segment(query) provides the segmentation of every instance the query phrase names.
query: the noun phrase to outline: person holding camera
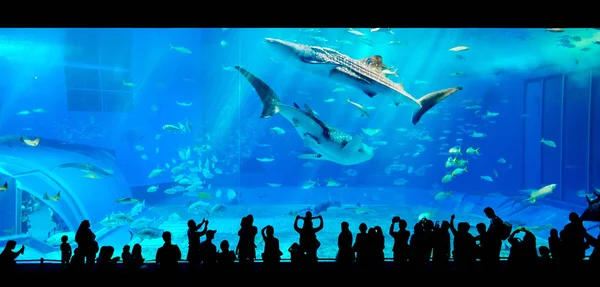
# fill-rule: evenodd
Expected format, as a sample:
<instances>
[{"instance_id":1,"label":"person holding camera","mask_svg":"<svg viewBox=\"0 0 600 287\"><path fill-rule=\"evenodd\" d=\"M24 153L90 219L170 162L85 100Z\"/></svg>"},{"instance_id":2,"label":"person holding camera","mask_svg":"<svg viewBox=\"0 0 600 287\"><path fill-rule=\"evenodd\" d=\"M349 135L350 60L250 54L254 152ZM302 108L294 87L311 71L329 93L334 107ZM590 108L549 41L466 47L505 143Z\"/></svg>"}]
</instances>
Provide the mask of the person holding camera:
<instances>
[{"instance_id":1,"label":"person holding camera","mask_svg":"<svg viewBox=\"0 0 600 287\"><path fill-rule=\"evenodd\" d=\"M407 222L398 216L393 216L389 231L389 235L394 239L393 250L393 255L394 265L398 268L404 267L409 257L409 247L410 231L407 230ZM399 227L399 230L395 231L395 226L397 223Z\"/></svg>"},{"instance_id":2,"label":"person holding camera","mask_svg":"<svg viewBox=\"0 0 600 287\"><path fill-rule=\"evenodd\" d=\"M412 270L418 272L425 272L428 268L432 250L433 245L432 240L433 229L434 225L432 221L426 218L422 218L419 222L416 223L414 227L414 231L409 243L410 247L410 257L409 259Z\"/></svg>"},{"instance_id":3,"label":"person holding camera","mask_svg":"<svg viewBox=\"0 0 600 287\"><path fill-rule=\"evenodd\" d=\"M17 242L13 240L7 240L4 250L0 254L0 271L4 271L8 272L16 270L16 258L20 255L24 254L25 246L23 246L17 251L12 251L17 247Z\"/></svg>"},{"instance_id":4,"label":"person holding camera","mask_svg":"<svg viewBox=\"0 0 600 287\"><path fill-rule=\"evenodd\" d=\"M484 270L494 272L498 271L500 262L500 254L502 247L502 241L508 239L512 226L504 222L501 218L497 216L494 210L490 207L486 207L484 211L485 216L490 219L490 223L486 232L486 244L484 252L486 256L484 260Z\"/></svg>"},{"instance_id":5,"label":"person holding camera","mask_svg":"<svg viewBox=\"0 0 600 287\"><path fill-rule=\"evenodd\" d=\"M450 225L448 221L443 221L441 225L436 221L433 231L433 247L432 262L432 266L435 271L446 271L450 257L451 246L450 248L451 243L449 231Z\"/></svg>"},{"instance_id":6,"label":"person holding camera","mask_svg":"<svg viewBox=\"0 0 600 287\"><path fill-rule=\"evenodd\" d=\"M193 219L189 219L187 223L188 229L186 234L188 239L188 251L186 259L189 263L189 272L196 272L200 265L200 249L201 237L205 235L207 231L209 220L203 219L198 225ZM203 226L204 226L203 230L199 231Z\"/></svg>"},{"instance_id":7,"label":"person holding camera","mask_svg":"<svg viewBox=\"0 0 600 287\"><path fill-rule=\"evenodd\" d=\"M457 270L465 272L471 271L476 261L476 254L477 246L475 238L470 232L469 234L470 224L466 222L462 222L458 224L458 229L454 226L455 215L452 213L450 223L450 229L454 237L454 245L453 256L454 260Z\"/></svg>"},{"instance_id":8,"label":"person holding camera","mask_svg":"<svg viewBox=\"0 0 600 287\"><path fill-rule=\"evenodd\" d=\"M536 266L538 258L536 242L536 238L534 234L523 227L522 228L516 229L510 236L507 241L511 246L507 263L507 267L510 271L527 270L531 266ZM520 233L524 233L523 238L519 239L516 235Z\"/></svg>"}]
</instances>

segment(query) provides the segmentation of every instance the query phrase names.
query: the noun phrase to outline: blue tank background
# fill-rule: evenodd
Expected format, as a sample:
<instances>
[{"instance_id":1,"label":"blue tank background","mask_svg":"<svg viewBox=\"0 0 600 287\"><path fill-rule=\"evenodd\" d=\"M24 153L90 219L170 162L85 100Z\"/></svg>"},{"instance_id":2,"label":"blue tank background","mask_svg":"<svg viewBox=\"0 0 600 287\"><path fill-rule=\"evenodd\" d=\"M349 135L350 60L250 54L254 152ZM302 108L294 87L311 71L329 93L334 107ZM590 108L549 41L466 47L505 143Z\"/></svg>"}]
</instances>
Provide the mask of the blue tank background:
<instances>
[{"instance_id":1,"label":"blue tank background","mask_svg":"<svg viewBox=\"0 0 600 287\"><path fill-rule=\"evenodd\" d=\"M294 220L273 209L281 206L298 205L297 209L329 200L340 200L343 205L386 206L393 212L397 205L428 206L437 210L433 220L447 220L450 213L482 214L479 205L472 210L459 204L461 194L472 194L468 199L477 203L481 194L499 194L505 197L523 196L519 191L558 182L557 190L542 201L542 208L517 214L514 218L538 226L551 221L554 229L562 227L570 210L581 212L586 204L579 191L589 195L600 183L599 121L600 73L599 31L592 29L569 29L561 35L536 29L394 29L395 34L358 28L377 46L364 45L345 29L322 29L318 36L330 41L318 44L312 35L293 29L85 29L78 47L66 41L74 31L65 29L0 29L0 134L42 138L41 149L47 139L82 145L90 150L105 149L113 151L116 159L113 167L118 179L112 183L102 180L87 182L75 171L63 171L62 178L80 200L81 215L63 215L73 221L86 218L97 222L112 212L127 211L131 206L115 206L113 200L129 196L145 200L148 207L179 206L160 217L179 209L186 210L186 202L195 198L166 195L161 191L173 185L170 171L149 179L150 170L178 158L177 149L210 143L212 149L201 157L203 161L214 154L225 173L208 180L213 190L230 188L238 192L239 202L225 218L210 218L219 234L234 234L241 216L254 212L259 228L277 220L276 233L286 233ZM385 63L398 69L398 77L391 80L405 83L405 89L415 97L448 87L463 86L463 90L446 99L414 126L409 122L414 106L389 107L392 100L384 96L369 98L359 90L348 88L342 93L331 92L339 85L325 79L294 70L273 58L262 40L268 37L332 47L357 59L381 54ZM285 103L309 104L325 122L351 134L362 133L362 127L383 130L366 141L387 141L389 145L378 147L372 160L356 166L345 167L330 162L314 161L314 167L306 168L296 154L307 150L290 124L280 117L260 119L261 104L254 90L231 66L241 65L268 83ZM92 100L81 100L75 105L69 100L66 82L74 81L64 67L76 67L110 72L113 78L100 77L103 82L134 82L136 87L117 87L119 93L132 96L100 101L102 112L80 111L93 105ZM463 151L468 147L480 148L481 156L469 159L468 172L443 185L440 180L449 171L444 166L447 151L460 137ZM326 221L326 232L319 239L337 233L339 221L350 221L353 232L361 221L386 228L389 221L386 211L377 215L348 214ZM95 45L101 46L102 55L113 55L112 64L93 65L65 60L65 54L89 55ZM389 176L383 172L396 155L401 163L416 168L431 163L424 176L409 175L404 171ZM54 164L83 156L68 148L56 154L23 156ZM500 114L493 123L465 108L465 100L474 100L483 108ZM557 45L565 35L582 37L590 50L570 49ZM342 183L340 187L305 189L299 187L310 179L323 181L330 177ZM368 119L358 117L353 107L344 103L345 98L376 108ZM119 229L100 243L120 245L130 243L127 229ZM162 131L162 125L184 123L187 119L193 126L193 134ZM478 125L471 129L488 134L484 139L456 133L465 123ZM433 200L438 190L433 184L458 195L447 201ZM466 44L472 48L464 53L466 60L457 59L448 48ZM428 141L407 138L406 133L425 130L434 140ZM24 116L15 113L37 107L46 109L46 113ZM502 199L485 197L480 204L494 206L500 204ZM540 144L540 138L552 140L559 146L554 149ZM185 54L169 49L169 45L188 48L193 53ZM411 211L410 226L425 209ZM400 177L408 180L405 186L394 186L393 180ZM417 144L421 144L428 149L413 158ZM107 111L109 107L131 107L127 112ZM278 136L268 129L277 126L287 132ZM160 192L148 193L146 188L159 184ZM256 161L261 157L274 157L275 161L267 163ZM494 182L480 180L481 175L493 176ZM267 182L282 183L280 188L267 187ZM178 106L176 102L194 102L191 107ZM13 152L9 147L0 149L4 156ZM347 176L348 168L357 171L357 176ZM352 45L339 43L335 39L353 41ZM136 145L145 146L143 154L135 150ZM326 98L336 98L336 103L324 103ZM463 76L449 76L456 71L465 72ZM7 203L0 193L0 207ZM449 147L440 150L441 143L450 143ZM404 42L397 45L388 43L398 39ZM548 229L537 234L547 238ZM414 84L419 80L427 80L429 84ZM147 161L139 157L145 153L150 157ZM503 157L507 164L497 163Z\"/></svg>"}]
</instances>

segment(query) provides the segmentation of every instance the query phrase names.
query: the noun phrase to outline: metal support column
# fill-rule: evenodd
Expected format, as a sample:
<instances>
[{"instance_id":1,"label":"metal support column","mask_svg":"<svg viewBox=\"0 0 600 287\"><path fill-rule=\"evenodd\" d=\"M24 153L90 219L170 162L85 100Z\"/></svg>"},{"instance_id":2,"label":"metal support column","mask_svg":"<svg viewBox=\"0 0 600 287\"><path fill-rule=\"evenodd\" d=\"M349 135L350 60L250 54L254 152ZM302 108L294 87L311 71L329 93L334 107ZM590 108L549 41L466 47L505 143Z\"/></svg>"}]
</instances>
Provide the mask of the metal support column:
<instances>
[{"instance_id":1,"label":"metal support column","mask_svg":"<svg viewBox=\"0 0 600 287\"><path fill-rule=\"evenodd\" d=\"M525 188L526 179L527 173L526 174L527 167L525 166L526 162L526 158L525 154L526 148L526 117L522 116L521 119L522 134L521 141L522 145L521 154L522 154L521 161L521 169L522 167L521 176L521 181L522 183L520 187ZM526 106L528 94L527 93L527 87L532 81L525 81L523 87L522 108L521 115L526 115Z\"/></svg>"},{"instance_id":2,"label":"metal support column","mask_svg":"<svg viewBox=\"0 0 600 287\"><path fill-rule=\"evenodd\" d=\"M21 189L16 187L16 179L14 180L15 206L15 213L16 211L15 218L14 233L10 235L14 235L23 234L22 225L23 216L21 207L22 205L22 193Z\"/></svg>"},{"instance_id":3,"label":"metal support column","mask_svg":"<svg viewBox=\"0 0 600 287\"><path fill-rule=\"evenodd\" d=\"M541 123L540 125L541 133L541 137L544 138L544 107L545 85L545 78L541 78L540 82L541 88L540 86L541 91L540 102L540 119ZM545 183L543 181L544 167L544 150L543 145L540 149L540 182L537 186L543 186L541 185Z\"/></svg>"},{"instance_id":4,"label":"metal support column","mask_svg":"<svg viewBox=\"0 0 600 287\"><path fill-rule=\"evenodd\" d=\"M593 72L594 71L590 70L589 75L589 88L588 111L588 123L587 136L588 144L587 142L586 165L586 190L589 194L592 188L591 179L591 163L592 133L592 110L593 112L592 105L594 104L592 100L593 98Z\"/></svg>"},{"instance_id":5,"label":"metal support column","mask_svg":"<svg viewBox=\"0 0 600 287\"><path fill-rule=\"evenodd\" d=\"M103 89L102 72L99 70L97 70L98 75L99 86L100 102L101 106L100 108L100 112L105 112L104 101ZM103 39L101 39L100 34L100 32L96 32L97 44L98 45L97 49L97 53L98 65L102 65L102 55L100 43Z\"/></svg>"},{"instance_id":6,"label":"metal support column","mask_svg":"<svg viewBox=\"0 0 600 287\"><path fill-rule=\"evenodd\" d=\"M565 86L566 74L563 74L562 77L561 91L560 120L560 141L559 146L560 144L559 165L559 179L558 186L560 190L560 200L563 201L564 199L563 178L563 173L564 151L564 130L565 108Z\"/></svg>"}]
</instances>

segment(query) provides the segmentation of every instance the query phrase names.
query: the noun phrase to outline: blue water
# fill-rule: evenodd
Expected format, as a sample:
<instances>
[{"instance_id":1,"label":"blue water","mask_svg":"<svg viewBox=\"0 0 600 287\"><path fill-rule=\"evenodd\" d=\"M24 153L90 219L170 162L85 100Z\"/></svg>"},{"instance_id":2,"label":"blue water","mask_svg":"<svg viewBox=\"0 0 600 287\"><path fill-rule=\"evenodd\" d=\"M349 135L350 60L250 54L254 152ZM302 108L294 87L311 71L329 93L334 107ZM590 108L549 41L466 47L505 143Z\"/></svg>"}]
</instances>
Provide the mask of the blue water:
<instances>
[{"instance_id":1,"label":"blue water","mask_svg":"<svg viewBox=\"0 0 600 287\"><path fill-rule=\"evenodd\" d=\"M599 106L600 31L596 29L390 29L386 28L311 29L0 29L0 173L8 188L0 193L0 242L13 238L29 247L23 258L58 259L56 238L63 234L72 235L81 220L89 219L101 245L142 244L145 257L152 259L162 240L154 235L170 229L176 242L186 250L186 220L208 218L212 229L218 230L216 239L236 243L240 217L252 213L259 228L272 224L284 250L298 239L292 227L294 216L325 202L335 203L322 214L325 220L319 257L334 258L340 222L348 220L354 233L361 222L386 229L395 214L407 219L410 227L424 216L436 221L448 220L451 214L472 225L488 221L481 212L486 205L497 209L500 216L518 226L528 226L538 237L538 245L545 245L550 228L562 228L570 211L582 212L586 205L585 197L600 187L599 118L594 112ZM415 126L410 120L418 105L405 99L398 107L388 93L370 97L359 89L310 71L329 72L337 66L331 63L303 64L296 58L278 53L265 37L333 49L357 60L380 54L389 71L387 77L417 99L429 93L452 87L463 87L428 111ZM269 85L284 105L310 106L320 121L353 137L364 136L363 143L374 150L373 158L356 165L343 165L327 160L298 159L298 154L311 154L310 138L300 136L283 116L260 118L262 105L257 92L233 66L241 66ZM555 183L556 188L529 205L530 192ZM468 169L447 182L441 181L458 167ZM346 100L359 104L370 114L368 118ZM386 256L391 256L391 238L386 238ZM479 154L467 154L468 148L478 149ZM460 154L451 154L452 147L460 148Z\"/></svg>"}]
</instances>

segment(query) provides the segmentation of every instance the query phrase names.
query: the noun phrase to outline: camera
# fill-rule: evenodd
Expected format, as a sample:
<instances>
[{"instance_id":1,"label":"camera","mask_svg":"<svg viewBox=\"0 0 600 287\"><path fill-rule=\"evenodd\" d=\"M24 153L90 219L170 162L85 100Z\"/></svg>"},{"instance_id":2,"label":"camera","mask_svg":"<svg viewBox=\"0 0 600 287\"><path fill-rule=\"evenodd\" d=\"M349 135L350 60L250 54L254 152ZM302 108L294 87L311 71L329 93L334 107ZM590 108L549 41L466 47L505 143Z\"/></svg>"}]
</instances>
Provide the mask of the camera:
<instances>
[{"instance_id":1,"label":"camera","mask_svg":"<svg viewBox=\"0 0 600 287\"><path fill-rule=\"evenodd\" d=\"M396 223L400 222L400 218L399 216L395 216L392 218L392 222L395 223Z\"/></svg>"}]
</instances>

